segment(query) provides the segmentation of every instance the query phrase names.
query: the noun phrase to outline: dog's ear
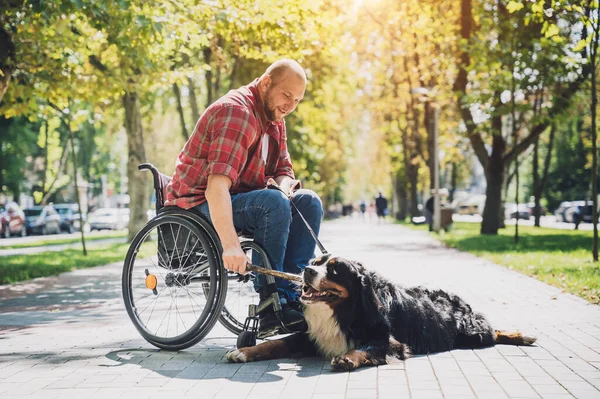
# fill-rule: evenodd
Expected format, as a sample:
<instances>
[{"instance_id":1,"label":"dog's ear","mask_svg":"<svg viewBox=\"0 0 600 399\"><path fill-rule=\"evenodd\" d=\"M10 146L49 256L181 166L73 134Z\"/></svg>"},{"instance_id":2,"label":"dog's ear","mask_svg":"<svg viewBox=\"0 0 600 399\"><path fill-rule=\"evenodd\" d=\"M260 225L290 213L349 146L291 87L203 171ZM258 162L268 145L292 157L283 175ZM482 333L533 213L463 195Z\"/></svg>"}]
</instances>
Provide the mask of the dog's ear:
<instances>
[{"instance_id":1,"label":"dog's ear","mask_svg":"<svg viewBox=\"0 0 600 399\"><path fill-rule=\"evenodd\" d=\"M374 290L373 283L369 275L365 273L361 273L360 278L361 287L360 298L360 303L363 308L366 315L371 315L374 320L376 315L380 315L382 305Z\"/></svg>"},{"instance_id":2,"label":"dog's ear","mask_svg":"<svg viewBox=\"0 0 600 399\"><path fill-rule=\"evenodd\" d=\"M320 266L324 264L331 258L331 254L325 254L320 257L313 259L309 262L312 265L316 266Z\"/></svg>"}]
</instances>

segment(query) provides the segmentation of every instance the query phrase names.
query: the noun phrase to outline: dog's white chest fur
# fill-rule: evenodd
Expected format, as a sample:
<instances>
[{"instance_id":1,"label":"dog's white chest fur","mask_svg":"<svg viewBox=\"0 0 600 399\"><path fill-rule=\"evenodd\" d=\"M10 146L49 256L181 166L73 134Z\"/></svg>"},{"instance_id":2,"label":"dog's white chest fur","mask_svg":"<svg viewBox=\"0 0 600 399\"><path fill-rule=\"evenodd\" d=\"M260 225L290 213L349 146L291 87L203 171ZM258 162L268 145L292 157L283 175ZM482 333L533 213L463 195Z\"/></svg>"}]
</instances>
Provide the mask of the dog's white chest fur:
<instances>
[{"instance_id":1,"label":"dog's white chest fur","mask_svg":"<svg viewBox=\"0 0 600 399\"><path fill-rule=\"evenodd\" d=\"M347 341L345 334L341 330L331 308L327 304L321 303L313 303L306 306L304 310L304 315L308 325L308 333L310 337L316 344L320 354L328 358L345 354L354 347L353 343Z\"/></svg>"}]
</instances>

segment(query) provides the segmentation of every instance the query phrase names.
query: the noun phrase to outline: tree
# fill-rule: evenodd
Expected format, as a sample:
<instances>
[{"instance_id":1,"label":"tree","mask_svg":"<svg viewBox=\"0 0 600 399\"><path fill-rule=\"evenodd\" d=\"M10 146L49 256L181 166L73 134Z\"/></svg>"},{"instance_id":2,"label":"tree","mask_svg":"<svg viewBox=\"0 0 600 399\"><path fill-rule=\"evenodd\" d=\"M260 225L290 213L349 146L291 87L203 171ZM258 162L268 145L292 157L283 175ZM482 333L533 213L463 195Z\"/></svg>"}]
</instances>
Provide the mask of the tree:
<instances>
[{"instance_id":1,"label":"tree","mask_svg":"<svg viewBox=\"0 0 600 399\"><path fill-rule=\"evenodd\" d=\"M482 234L496 234L499 226L503 182L507 165L532 144L552 123L554 117L566 111L573 96L582 85L588 67L573 60L572 51L576 46L571 40L577 33L577 26L574 22L579 12L570 4L552 2L553 8L546 12L544 1L528 2L511 1L506 4L498 2L496 7L483 3L474 8L470 0L461 0L461 35L463 43L457 78L454 86L460 111L476 156L484 168L487 182L486 201L481 230ZM503 121L510 112L510 108L503 105L502 96L514 75L516 79L516 89L513 94L522 98L518 105L518 117L522 122L519 143L509 147L502 131ZM508 61L514 55L507 51L515 35L517 35L514 69ZM540 92L544 101L536 104L530 100L539 94L535 94ZM472 112L487 116L487 121L477 121ZM485 143L488 136L491 140L491 152L489 155ZM480 24L475 25L475 17ZM565 21L559 25L558 20Z\"/></svg>"}]
</instances>

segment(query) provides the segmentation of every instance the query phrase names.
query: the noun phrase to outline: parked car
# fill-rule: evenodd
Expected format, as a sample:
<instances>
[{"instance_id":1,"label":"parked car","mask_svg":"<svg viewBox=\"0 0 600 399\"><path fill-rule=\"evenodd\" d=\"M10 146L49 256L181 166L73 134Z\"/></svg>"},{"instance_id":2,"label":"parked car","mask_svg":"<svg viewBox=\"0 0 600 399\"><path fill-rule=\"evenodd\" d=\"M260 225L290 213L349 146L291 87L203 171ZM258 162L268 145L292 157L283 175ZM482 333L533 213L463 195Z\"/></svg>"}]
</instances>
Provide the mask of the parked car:
<instances>
[{"instance_id":1,"label":"parked car","mask_svg":"<svg viewBox=\"0 0 600 399\"><path fill-rule=\"evenodd\" d=\"M570 207L565 211L565 218L567 222L572 223L592 223L593 217L593 201L575 201L571 203L574 205Z\"/></svg>"},{"instance_id":2,"label":"parked car","mask_svg":"<svg viewBox=\"0 0 600 399\"><path fill-rule=\"evenodd\" d=\"M14 202L9 202L5 205L0 205L0 237L8 238L13 235L26 236L25 215L18 205Z\"/></svg>"},{"instance_id":3,"label":"parked car","mask_svg":"<svg viewBox=\"0 0 600 399\"><path fill-rule=\"evenodd\" d=\"M527 206L530 216L533 217L535 216L535 202L532 201L527 203ZM540 216L544 216L546 213L546 208L542 205L540 203Z\"/></svg>"},{"instance_id":4,"label":"parked car","mask_svg":"<svg viewBox=\"0 0 600 399\"><path fill-rule=\"evenodd\" d=\"M90 230L101 230L105 229L112 230L120 230L125 228L128 226L130 215L130 210L127 208L100 208L91 214L89 220Z\"/></svg>"},{"instance_id":5,"label":"parked car","mask_svg":"<svg viewBox=\"0 0 600 399\"><path fill-rule=\"evenodd\" d=\"M459 202L455 207L455 212L462 215L474 215L483 214L483 210L485 205L486 195L474 195Z\"/></svg>"},{"instance_id":6,"label":"parked car","mask_svg":"<svg viewBox=\"0 0 600 399\"><path fill-rule=\"evenodd\" d=\"M75 232L80 230L80 216L77 204L54 204L54 208L60 216L61 220L60 224L61 230L71 233Z\"/></svg>"},{"instance_id":7,"label":"parked car","mask_svg":"<svg viewBox=\"0 0 600 399\"><path fill-rule=\"evenodd\" d=\"M559 204L559 205L554 212L554 216L555 216L557 222L566 222L565 214L566 210L572 206L570 201L564 201Z\"/></svg>"},{"instance_id":8,"label":"parked car","mask_svg":"<svg viewBox=\"0 0 600 399\"><path fill-rule=\"evenodd\" d=\"M518 214L519 219L528 220L530 219L529 207L524 203L519 203L518 206L514 203L505 203L505 219L516 219Z\"/></svg>"},{"instance_id":9,"label":"parked car","mask_svg":"<svg viewBox=\"0 0 600 399\"><path fill-rule=\"evenodd\" d=\"M56 211L52 206L35 206L33 207L24 209L26 230L27 228L27 234L40 234L44 235L49 234L60 234L60 217Z\"/></svg>"},{"instance_id":10,"label":"parked car","mask_svg":"<svg viewBox=\"0 0 600 399\"><path fill-rule=\"evenodd\" d=\"M580 206L584 206L586 205L586 201L580 200L578 201L572 201L570 202L570 206L565 210L564 215L564 221L568 223L574 223L575 221L574 217L575 213L579 212L579 208Z\"/></svg>"}]
</instances>

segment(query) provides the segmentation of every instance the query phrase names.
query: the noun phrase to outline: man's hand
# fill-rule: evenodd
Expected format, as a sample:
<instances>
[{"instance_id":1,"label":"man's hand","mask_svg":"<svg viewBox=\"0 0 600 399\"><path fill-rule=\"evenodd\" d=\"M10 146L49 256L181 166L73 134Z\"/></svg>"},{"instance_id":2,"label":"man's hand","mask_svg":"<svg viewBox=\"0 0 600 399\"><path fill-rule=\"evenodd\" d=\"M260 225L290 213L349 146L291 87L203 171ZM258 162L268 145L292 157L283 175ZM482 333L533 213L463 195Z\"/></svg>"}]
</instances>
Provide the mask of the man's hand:
<instances>
[{"instance_id":1,"label":"man's hand","mask_svg":"<svg viewBox=\"0 0 600 399\"><path fill-rule=\"evenodd\" d=\"M245 274L247 273L246 266L248 259L244 252L238 244L237 246L225 247L224 245L222 258L226 269L236 273Z\"/></svg>"},{"instance_id":2,"label":"man's hand","mask_svg":"<svg viewBox=\"0 0 600 399\"><path fill-rule=\"evenodd\" d=\"M282 178L278 182L271 178L268 179L267 183L267 187L270 185L274 185L278 187L286 196L291 197L295 191L301 188L301 182L298 180L290 178L286 176Z\"/></svg>"}]
</instances>

